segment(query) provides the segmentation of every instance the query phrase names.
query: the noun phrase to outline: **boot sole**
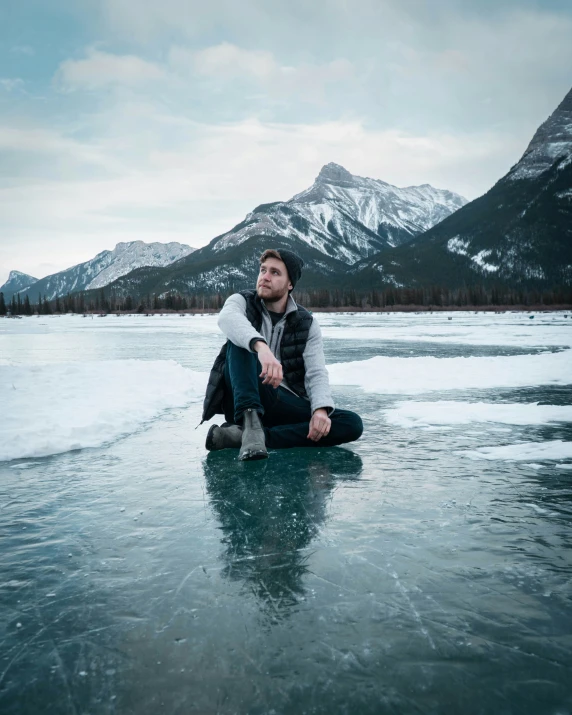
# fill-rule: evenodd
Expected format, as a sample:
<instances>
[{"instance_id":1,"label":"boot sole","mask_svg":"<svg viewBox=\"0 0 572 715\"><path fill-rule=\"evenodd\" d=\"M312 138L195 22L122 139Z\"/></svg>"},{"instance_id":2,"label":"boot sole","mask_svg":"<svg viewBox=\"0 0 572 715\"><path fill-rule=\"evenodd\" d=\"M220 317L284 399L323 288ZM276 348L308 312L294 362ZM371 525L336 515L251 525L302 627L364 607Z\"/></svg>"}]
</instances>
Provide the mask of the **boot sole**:
<instances>
[{"instance_id":1,"label":"boot sole","mask_svg":"<svg viewBox=\"0 0 572 715\"><path fill-rule=\"evenodd\" d=\"M262 451L261 449L257 451L247 452L242 455L240 455L238 459L241 461L259 460L268 458L268 453L266 450Z\"/></svg>"}]
</instances>

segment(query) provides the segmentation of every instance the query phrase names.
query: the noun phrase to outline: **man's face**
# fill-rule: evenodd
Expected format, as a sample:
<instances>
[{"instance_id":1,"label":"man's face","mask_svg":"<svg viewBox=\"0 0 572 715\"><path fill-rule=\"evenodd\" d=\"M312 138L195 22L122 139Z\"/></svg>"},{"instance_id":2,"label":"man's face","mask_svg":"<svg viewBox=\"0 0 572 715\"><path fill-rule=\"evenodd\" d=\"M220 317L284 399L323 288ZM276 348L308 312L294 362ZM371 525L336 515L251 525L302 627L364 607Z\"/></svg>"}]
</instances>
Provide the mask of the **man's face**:
<instances>
[{"instance_id":1,"label":"man's face","mask_svg":"<svg viewBox=\"0 0 572 715\"><path fill-rule=\"evenodd\" d=\"M287 270L284 262L276 258L268 257L261 265L256 287L260 298L271 302L279 300L292 289Z\"/></svg>"}]
</instances>

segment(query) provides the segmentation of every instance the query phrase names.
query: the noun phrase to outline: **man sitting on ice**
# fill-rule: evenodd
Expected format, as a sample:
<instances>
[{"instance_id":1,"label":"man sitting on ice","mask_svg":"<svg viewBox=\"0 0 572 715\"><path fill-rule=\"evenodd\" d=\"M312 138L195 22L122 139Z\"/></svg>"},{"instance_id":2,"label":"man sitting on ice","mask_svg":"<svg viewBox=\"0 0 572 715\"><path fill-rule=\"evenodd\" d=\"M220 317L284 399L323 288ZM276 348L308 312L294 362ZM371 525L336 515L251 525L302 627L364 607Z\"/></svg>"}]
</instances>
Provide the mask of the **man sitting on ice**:
<instances>
[{"instance_id":1,"label":"man sitting on ice","mask_svg":"<svg viewBox=\"0 0 572 715\"><path fill-rule=\"evenodd\" d=\"M289 250L266 250L260 258L260 270L255 290L244 290L229 297L221 310L218 324L227 339L211 370L204 403L203 421L211 419L216 413L223 413L227 422L221 426L212 425L205 440L208 451L239 447L239 460L263 459L268 456L267 449L337 445L359 439L363 430L362 419L353 412L334 408L325 363L320 327L310 312L295 303L290 293L301 276L303 260Z\"/></svg>"}]
</instances>

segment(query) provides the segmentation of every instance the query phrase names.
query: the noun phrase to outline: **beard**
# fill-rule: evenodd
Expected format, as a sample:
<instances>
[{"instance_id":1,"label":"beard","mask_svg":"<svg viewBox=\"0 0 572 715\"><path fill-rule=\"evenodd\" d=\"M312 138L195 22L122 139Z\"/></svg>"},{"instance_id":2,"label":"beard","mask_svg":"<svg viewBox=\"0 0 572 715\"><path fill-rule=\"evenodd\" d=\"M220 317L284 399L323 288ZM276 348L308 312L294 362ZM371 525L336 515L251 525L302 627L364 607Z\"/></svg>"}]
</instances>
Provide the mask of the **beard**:
<instances>
[{"instance_id":1,"label":"beard","mask_svg":"<svg viewBox=\"0 0 572 715\"><path fill-rule=\"evenodd\" d=\"M256 291L259 297L264 300L271 302L277 301L284 297L288 292L287 286L281 289L272 289L265 286L257 285Z\"/></svg>"}]
</instances>

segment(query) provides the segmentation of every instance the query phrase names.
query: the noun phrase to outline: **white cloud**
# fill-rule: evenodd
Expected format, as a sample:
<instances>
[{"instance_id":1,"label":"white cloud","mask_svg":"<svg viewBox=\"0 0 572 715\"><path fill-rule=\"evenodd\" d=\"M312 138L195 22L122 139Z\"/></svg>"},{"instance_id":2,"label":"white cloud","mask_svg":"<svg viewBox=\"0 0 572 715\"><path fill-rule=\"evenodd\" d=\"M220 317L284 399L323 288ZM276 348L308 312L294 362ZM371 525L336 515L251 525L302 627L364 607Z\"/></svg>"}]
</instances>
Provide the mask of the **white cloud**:
<instances>
[{"instance_id":1,"label":"white cloud","mask_svg":"<svg viewBox=\"0 0 572 715\"><path fill-rule=\"evenodd\" d=\"M328 97L331 118L345 101L360 116L368 115L378 126L478 127L514 123L514 116L531 130L569 87L572 58L572 13L562 5L503 0L499 3L468 3L464 0L442 0L429 4L411 0L325 0L319 3L295 0L286 3L275 0L246 0L240 4L229 0L212 0L207 4L198 0L101 0L105 25L116 36L145 44L165 42L191 43L193 50L207 38L224 38L229 45L256 50L250 58L222 46L204 56L205 65L218 73L225 69L223 50L237 61L237 66L265 77L276 75L273 57L278 57L281 67L309 62L320 68L334 57L346 57L353 65L355 78L350 87L343 86L334 104L331 91ZM312 98L311 81L308 89L301 92L304 99ZM271 86L266 86L267 94L274 98ZM324 97L318 96L314 102L320 104ZM284 91L291 95L286 82Z\"/></svg>"},{"instance_id":2,"label":"white cloud","mask_svg":"<svg viewBox=\"0 0 572 715\"><path fill-rule=\"evenodd\" d=\"M239 77L249 75L262 80L267 80L280 73L281 68L275 59L272 53L265 51L247 50L226 42L196 52L190 53L179 47L172 48L171 59L176 65L186 58L190 59L195 70L201 74L228 78Z\"/></svg>"},{"instance_id":3,"label":"white cloud","mask_svg":"<svg viewBox=\"0 0 572 715\"><path fill-rule=\"evenodd\" d=\"M7 151L30 155L41 162L45 156L50 162L66 160L68 166L72 164L79 165L92 165L105 168L110 171L121 170L117 157L95 145L87 142L81 142L67 137L56 131L35 126L13 126L0 124L0 151ZM3 174L7 174L8 170L5 166Z\"/></svg>"},{"instance_id":4,"label":"white cloud","mask_svg":"<svg viewBox=\"0 0 572 715\"><path fill-rule=\"evenodd\" d=\"M22 88L24 84L23 80L20 78L0 78L0 87L6 91L9 92Z\"/></svg>"},{"instance_id":5,"label":"white cloud","mask_svg":"<svg viewBox=\"0 0 572 715\"><path fill-rule=\"evenodd\" d=\"M210 125L187 121L179 125L178 144L172 148L154 148L144 155L117 155L119 144L113 135L102 141L97 147L39 129L0 127L0 147L25 152L66 152L78 161L104 165L114 169L114 175L107 179L69 183L52 181L42 184L14 186L1 192L4 211L15 210L19 199L40 201L43 194L49 207L56 208L61 195L61 210L66 216L127 206L167 206L180 202L205 200L259 202L288 198L309 185L324 163L334 161L345 166L353 173L381 178L397 185L429 183L457 190L463 166L471 166L470 176L474 180L489 172L490 163L503 152L505 169L509 169L508 151L519 153L524 146L507 144L506 138L486 134L458 137L451 135L412 136L403 132L369 130L358 120L295 125L262 122L256 118L232 124ZM161 130L153 123L158 118L148 114L145 120L155 133ZM174 121L166 122L160 117L163 132L168 134ZM473 196L476 191L465 184L463 192ZM130 147L138 145L136 130L131 138Z\"/></svg>"},{"instance_id":6,"label":"white cloud","mask_svg":"<svg viewBox=\"0 0 572 715\"><path fill-rule=\"evenodd\" d=\"M57 85L66 90L85 89L97 89L107 86L117 84L139 86L148 82L165 79L166 74L163 68L158 65L133 55L117 55L90 49L85 59L75 60L69 59L61 63L55 78Z\"/></svg>"},{"instance_id":7,"label":"white cloud","mask_svg":"<svg viewBox=\"0 0 572 715\"><path fill-rule=\"evenodd\" d=\"M111 28L113 32L144 44L161 35L181 35L192 38L199 36L204 32L215 29L219 32L232 28L251 28L254 35L262 25L272 23L282 17L293 16L292 8L273 0L248 0L239 4L234 0L212 0L208 4L201 0L101 0L101 7L106 24Z\"/></svg>"},{"instance_id":8,"label":"white cloud","mask_svg":"<svg viewBox=\"0 0 572 715\"><path fill-rule=\"evenodd\" d=\"M249 50L228 42L224 42L196 51L180 46L171 47L169 58L171 66L178 72L193 72L200 76L211 78L226 83L244 80L256 82L272 96L297 95L305 101L322 102L327 85L353 79L354 69L351 63L345 59L338 59L321 64L311 63L302 63L296 66L280 64L272 52L261 50Z\"/></svg>"},{"instance_id":9,"label":"white cloud","mask_svg":"<svg viewBox=\"0 0 572 715\"><path fill-rule=\"evenodd\" d=\"M14 54L21 55L34 56L35 52L34 48L28 45L16 45L10 48L10 52Z\"/></svg>"}]
</instances>

